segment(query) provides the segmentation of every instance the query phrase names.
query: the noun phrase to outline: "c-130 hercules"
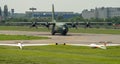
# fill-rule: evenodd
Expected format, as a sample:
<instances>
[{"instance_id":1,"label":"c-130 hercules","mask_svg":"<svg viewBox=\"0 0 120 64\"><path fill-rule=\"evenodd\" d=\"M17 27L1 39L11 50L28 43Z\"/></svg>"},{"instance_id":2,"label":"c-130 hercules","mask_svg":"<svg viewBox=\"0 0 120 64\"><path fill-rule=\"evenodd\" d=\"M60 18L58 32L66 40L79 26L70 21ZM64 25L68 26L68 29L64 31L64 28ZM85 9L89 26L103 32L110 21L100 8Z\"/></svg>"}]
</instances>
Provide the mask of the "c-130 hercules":
<instances>
[{"instance_id":1,"label":"c-130 hercules","mask_svg":"<svg viewBox=\"0 0 120 64\"><path fill-rule=\"evenodd\" d=\"M108 22L86 22L88 23L84 22L57 22L55 18L54 5L53 3L52 5L52 22L38 22L34 21L30 27L36 27L37 29L37 24L43 25L47 27L47 28L51 27L51 34L54 35L57 33L60 33L62 35L66 35L68 33L69 29L68 25L69 26L72 26L73 28L77 28L77 25L84 24L85 24L86 29L87 28L90 28L92 26L89 24L94 24L99 23L106 24L107 23L108 25ZM10 23L15 24L31 24L31 22L11 22L8 24L12 24Z\"/></svg>"},{"instance_id":2,"label":"c-130 hercules","mask_svg":"<svg viewBox=\"0 0 120 64\"><path fill-rule=\"evenodd\" d=\"M54 8L54 4L52 4L52 22L36 22L36 21L32 23L31 27L36 27L37 29L37 24L43 25L47 27L47 28L51 27L51 34L54 35L56 34L54 33L61 33L62 35L66 35L68 31L68 27L66 23L60 22L56 22Z\"/></svg>"},{"instance_id":3,"label":"c-130 hercules","mask_svg":"<svg viewBox=\"0 0 120 64\"><path fill-rule=\"evenodd\" d=\"M52 6L52 22L46 22L48 23L44 22L36 22L39 24L44 25L48 28L49 28L51 24L51 34L54 35L57 33L60 33L62 35L66 35L68 33L69 29L68 25L69 27L69 25L73 27L73 28L77 28L77 25L81 23L81 22L75 22L77 23L69 22L57 22L55 18L54 5L53 3ZM82 23L83 23L84 22L82 22Z\"/></svg>"},{"instance_id":4,"label":"c-130 hercules","mask_svg":"<svg viewBox=\"0 0 120 64\"><path fill-rule=\"evenodd\" d=\"M52 5L52 22L46 22L48 23L45 22L41 23L43 22L38 22L39 24L43 24L47 27L49 28L51 24L52 25L51 30L51 34L54 35L56 34L54 33L60 33L62 35L66 35L68 33L69 29L68 25L69 26L73 26L72 27L77 29L77 25L84 24L85 24L86 29L87 28L90 28L92 26L89 24L96 24L97 23L102 24L100 23L105 24L107 23L108 25L108 22L90 22L92 23L88 22L57 22L55 18L54 5L53 3Z\"/></svg>"}]
</instances>

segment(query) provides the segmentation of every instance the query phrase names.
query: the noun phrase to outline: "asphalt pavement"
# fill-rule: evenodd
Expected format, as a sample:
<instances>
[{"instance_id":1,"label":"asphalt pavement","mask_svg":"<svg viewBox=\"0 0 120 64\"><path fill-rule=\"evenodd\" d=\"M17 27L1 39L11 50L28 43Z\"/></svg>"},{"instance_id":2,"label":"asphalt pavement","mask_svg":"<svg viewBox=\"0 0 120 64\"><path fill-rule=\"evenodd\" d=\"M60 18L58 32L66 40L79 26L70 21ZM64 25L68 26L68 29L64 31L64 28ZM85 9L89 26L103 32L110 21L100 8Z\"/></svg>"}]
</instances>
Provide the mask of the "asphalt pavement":
<instances>
[{"instance_id":1,"label":"asphalt pavement","mask_svg":"<svg viewBox=\"0 0 120 64\"><path fill-rule=\"evenodd\" d=\"M39 32L25 31L0 31L0 34L4 34L17 35L24 35L39 36L44 36L49 37L52 39L38 40L12 40L0 41L0 44L14 44L20 42L31 44L44 44L48 43L52 44L57 43L61 44L65 43L78 44L90 44L94 43L97 44L102 41L103 42L111 42L113 44L120 44L120 35L105 34L91 34L77 33L69 33L65 36L63 36L59 34L54 35L54 36L50 34L52 33L48 32Z\"/></svg>"}]
</instances>

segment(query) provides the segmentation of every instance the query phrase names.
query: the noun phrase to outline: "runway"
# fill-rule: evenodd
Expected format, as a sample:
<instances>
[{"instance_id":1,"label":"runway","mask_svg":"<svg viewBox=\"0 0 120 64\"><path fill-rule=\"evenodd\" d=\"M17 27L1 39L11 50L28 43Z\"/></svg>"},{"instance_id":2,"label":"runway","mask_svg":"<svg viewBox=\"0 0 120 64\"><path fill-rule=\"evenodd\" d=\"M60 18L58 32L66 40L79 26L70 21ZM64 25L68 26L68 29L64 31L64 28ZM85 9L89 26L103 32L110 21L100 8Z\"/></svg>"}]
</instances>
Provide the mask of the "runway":
<instances>
[{"instance_id":1,"label":"runway","mask_svg":"<svg viewBox=\"0 0 120 64\"><path fill-rule=\"evenodd\" d=\"M0 41L0 44L16 44L18 42L23 41L23 43L32 44L46 44L51 43L49 44L57 43L61 44L65 43L78 44L89 44L93 43L98 44L98 42L103 41L109 42L108 41L113 43L111 44L120 44L120 35L116 35L106 34L90 34L76 33L69 33L65 36L59 35L61 34L57 34L53 36L52 36L50 32L37 32L23 31L0 31L0 34L4 34L17 35L24 35L39 36L44 36L49 37L52 39L42 40L14 40Z\"/></svg>"}]
</instances>

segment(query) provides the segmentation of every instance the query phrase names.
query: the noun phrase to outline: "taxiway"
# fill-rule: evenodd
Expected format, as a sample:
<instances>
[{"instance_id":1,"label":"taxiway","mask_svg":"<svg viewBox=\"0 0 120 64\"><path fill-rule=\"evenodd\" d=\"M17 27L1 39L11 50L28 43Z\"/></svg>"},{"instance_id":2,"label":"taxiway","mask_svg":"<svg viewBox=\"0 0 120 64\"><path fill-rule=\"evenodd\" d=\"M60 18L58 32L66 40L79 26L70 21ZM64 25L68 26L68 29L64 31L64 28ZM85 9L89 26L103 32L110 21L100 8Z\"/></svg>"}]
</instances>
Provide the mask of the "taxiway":
<instances>
[{"instance_id":1,"label":"taxiway","mask_svg":"<svg viewBox=\"0 0 120 64\"><path fill-rule=\"evenodd\" d=\"M76 33L68 33L68 35L64 36L63 36L59 34L53 36L49 33L51 32L37 32L23 31L0 31L0 34L4 34L17 35L23 35L38 36L44 36L49 37L52 39L40 40L14 40L0 41L0 44L4 43L5 44L15 44L16 42L23 41L24 43L33 44L33 43L36 44L44 44L48 43L46 44L51 43L51 44L54 43L59 43L60 44L65 43L80 44L87 44L96 43L96 44L101 41L103 41L107 42L108 41L113 43L111 44L120 44L120 35L105 34L90 34Z\"/></svg>"}]
</instances>

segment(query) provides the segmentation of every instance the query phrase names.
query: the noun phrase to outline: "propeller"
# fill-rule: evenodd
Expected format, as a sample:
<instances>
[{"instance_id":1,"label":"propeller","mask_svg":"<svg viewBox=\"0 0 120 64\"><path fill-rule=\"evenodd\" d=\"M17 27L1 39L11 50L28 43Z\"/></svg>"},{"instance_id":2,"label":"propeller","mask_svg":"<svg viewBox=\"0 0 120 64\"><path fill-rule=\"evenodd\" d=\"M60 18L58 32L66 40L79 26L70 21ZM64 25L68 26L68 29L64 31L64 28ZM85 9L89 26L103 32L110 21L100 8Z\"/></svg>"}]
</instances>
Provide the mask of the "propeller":
<instances>
[{"instance_id":1,"label":"propeller","mask_svg":"<svg viewBox=\"0 0 120 64\"><path fill-rule=\"evenodd\" d=\"M48 23L47 21L45 26L49 29L50 25L49 21Z\"/></svg>"},{"instance_id":2,"label":"propeller","mask_svg":"<svg viewBox=\"0 0 120 64\"><path fill-rule=\"evenodd\" d=\"M37 22L35 21L34 23L33 21L30 27L30 28L34 27L39 28L37 26Z\"/></svg>"},{"instance_id":3,"label":"propeller","mask_svg":"<svg viewBox=\"0 0 120 64\"><path fill-rule=\"evenodd\" d=\"M73 21L72 23L72 27L77 29L78 27L77 28L78 22L74 23Z\"/></svg>"},{"instance_id":4,"label":"propeller","mask_svg":"<svg viewBox=\"0 0 120 64\"><path fill-rule=\"evenodd\" d=\"M85 25L86 28L90 28L91 27L90 22L86 22Z\"/></svg>"}]
</instances>

